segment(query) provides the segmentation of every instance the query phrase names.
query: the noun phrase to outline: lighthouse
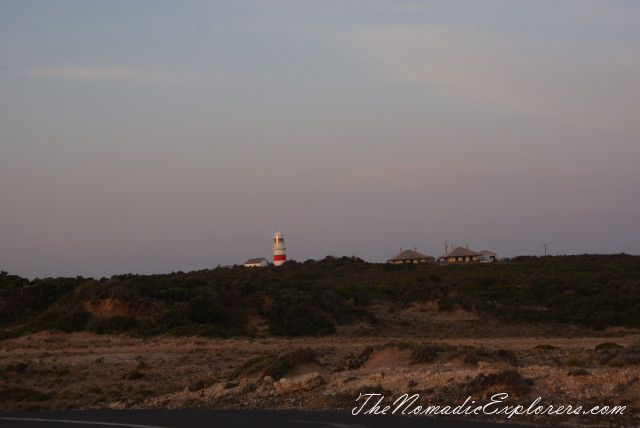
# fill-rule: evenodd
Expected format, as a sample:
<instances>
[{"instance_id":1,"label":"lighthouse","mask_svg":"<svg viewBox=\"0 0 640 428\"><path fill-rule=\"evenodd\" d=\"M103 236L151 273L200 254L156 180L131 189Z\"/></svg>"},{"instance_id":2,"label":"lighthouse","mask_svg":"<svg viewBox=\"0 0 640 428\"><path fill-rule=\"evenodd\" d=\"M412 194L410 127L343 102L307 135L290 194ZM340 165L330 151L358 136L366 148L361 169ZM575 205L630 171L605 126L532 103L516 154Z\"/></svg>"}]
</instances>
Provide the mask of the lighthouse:
<instances>
[{"instance_id":1,"label":"lighthouse","mask_svg":"<svg viewBox=\"0 0 640 428\"><path fill-rule=\"evenodd\" d=\"M279 266L286 261L286 253L285 255L286 248L284 245L284 241L283 236L278 229L274 236L274 243L273 247L274 255L274 265Z\"/></svg>"}]
</instances>

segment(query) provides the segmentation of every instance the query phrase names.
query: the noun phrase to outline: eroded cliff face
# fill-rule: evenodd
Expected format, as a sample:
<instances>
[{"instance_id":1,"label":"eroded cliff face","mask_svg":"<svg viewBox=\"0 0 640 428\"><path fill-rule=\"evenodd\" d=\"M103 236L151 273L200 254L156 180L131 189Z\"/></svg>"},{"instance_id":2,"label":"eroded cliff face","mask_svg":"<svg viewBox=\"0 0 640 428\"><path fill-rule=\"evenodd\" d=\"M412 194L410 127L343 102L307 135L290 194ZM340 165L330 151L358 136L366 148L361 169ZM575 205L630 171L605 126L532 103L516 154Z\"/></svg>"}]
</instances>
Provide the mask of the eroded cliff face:
<instances>
[{"instance_id":1,"label":"eroded cliff face","mask_svg":"<svg viewBox=\"0 0 640 428\"><path fill-rule=\"evenodd\" d=\"M102 318L107 318L115 316L137 316L144 312L144 309L123 300L115 298L107 298L94 301L84 301L84 309L94 316Z\"/></svg>"}]
</instances>

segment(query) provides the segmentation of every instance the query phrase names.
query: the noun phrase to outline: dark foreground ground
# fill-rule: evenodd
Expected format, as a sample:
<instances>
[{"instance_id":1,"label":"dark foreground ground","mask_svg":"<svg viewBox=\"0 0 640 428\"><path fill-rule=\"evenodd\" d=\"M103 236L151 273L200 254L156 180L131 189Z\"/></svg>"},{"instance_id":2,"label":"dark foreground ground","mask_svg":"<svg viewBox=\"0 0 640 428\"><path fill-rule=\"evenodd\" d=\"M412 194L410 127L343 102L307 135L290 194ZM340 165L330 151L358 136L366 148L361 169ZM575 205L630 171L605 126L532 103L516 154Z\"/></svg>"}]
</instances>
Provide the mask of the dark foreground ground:
<instances>
[{"instance_id":1,"label":"dark foreground ground","mask_svg":"<svg viewBox=\"0 0 640 428\"><path fill-rule=\"evenodd\" d=\"M439 321L442 331L463 333L483 328L494 337L460 337L366 336L350 335L309 338L240 338L230 339L187 337L138 338L77 333L43 332L0 342L0 412L28 412L31 419L66 419L68 414L81 421L85 411L104 410L97 416L138 414L116 412L140 410L142 415L174 415L164 410L201 409L234 409L239 412L203 413L223 418L208 426L235 426L235 419L227 423L224 414L258 418L255 422L262 426L258 415L277 415L296 410L305 412L322 411L345 416L344 425L374 426L381 417L355 418L349 415L360 394L382 394L387 405L404 394L419 394L419 405L460 406L468 396L485 405L495 393L509 393L505 405L531 405L539 396L544 406L627 406L623 414L607 415L520 415L515 417L479 415L474 419L485 421L542 424L548 426L638 426L640 405L640 332L634 331L579 332L569 329L559 336L534 326L519 333L490 321ZM411 306L403 316L426 323L432 315L428 308ZM168 416L155 421L138 423L151 426L182 426L168 424L173 420ZM416 422L397 422L429 426L431 419L419 417ZM441 426L447 418L438 415L434 420ZM279 419L276 426L297 426ZM0 420L0 428L8 425L8 420Z\"/></svg>"},{"instance_id":2,"label":"dark foreground ground","mask_svg":"<svg viewBox=\"0 0 640 428\"><path fill-rule=\"evenodd\" d=\"M274 427L290 428L298 427L321 428L411 428L415 427L426 428L434 427L443 428L471 428L498 427L509 428L524 427L524 425L483 423L448 419L435 417L405 417L362 415L354 416L347 412L329 412L282 410L257 410L253 411L229 410L182 409L177 410L119 410L47 412L22 412L0 413L0 426L7 428L25 428L30 427L45 428L82 427L102 426L142 428L189 428Z\"/></svg>"}]
</instances>

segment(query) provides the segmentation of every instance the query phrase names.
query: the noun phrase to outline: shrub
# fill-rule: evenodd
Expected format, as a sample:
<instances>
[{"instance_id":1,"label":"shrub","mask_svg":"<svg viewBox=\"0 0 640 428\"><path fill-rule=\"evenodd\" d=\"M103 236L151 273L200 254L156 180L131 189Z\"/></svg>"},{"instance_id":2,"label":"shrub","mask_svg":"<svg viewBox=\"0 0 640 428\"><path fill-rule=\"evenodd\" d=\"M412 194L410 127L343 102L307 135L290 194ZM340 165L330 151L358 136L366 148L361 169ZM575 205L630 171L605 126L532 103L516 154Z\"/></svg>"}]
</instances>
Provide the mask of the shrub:
<instances>
[{"instance_id":1,"label":"shrub","mask_svg":"<svg viewBox=\"0 0 640 428\"><path fill-rule=\"evenodd\" d=\"M410 359L410 364L426 363L430 363L434 361L439 355L454 348L448 344L420 343L413 348L412 353Z\"/></svg>"},{"instance_id":2,"label":"shrub","mask_svg":"<svg viewBox=\"0 0 640 428\"><path fill-rule=\"evenodd\" d=\"M285 373L296 365L310 362L315 360L315 353L309 348L300 348L293 351L278 356L272 355L260 356L254 357L246 361L238 367L235 372L235 377L242 375L247 375L259 373L260 377L270 376L274 379L278 379L284 376Z\"/></svg>"},{"instance_id":3,"label":"shrub","mask_svg":"<svg viewBox=\"0 0 640 428\"><path fill-rule=\"evenodd\" d=\"M88 323L87 328L89 330L101 334L117 334L134 331L141 326L141 322L131 316L114 316L107 319L91 318Z\"/></svg>"},{"instance_id":4,"label":"shrub","mask_svg":"<svg viewBox=\"0 0 640 428\"><path fill-rule=\"evenodd\" d=\"M9 339L15 338L20 336L20 332L16 330L12 331L8 330L3 330L1 331L0 332L0 341L4 340Z\"/></svg>"},{"instance_id":5,"label":"shrub","mask_svg":"<svg viewBox=\"0 0 640 428\"><path fill-rule=\"evenodd\" d=\"M611 349L609 355L610 357L607 362L609 366L616 367L623 367L629 365L640 364L640 342L631 345L625 348L617 348Z\"/></svg>"},{"instance_id":6,"label":"shrub","mask_svg":"<svg viewBox=\"0 0 640 428\"><path fill-rule=\"evenodd\" d=\"M186 315L187 315L188 319L197 323L206 324L219 324L227 322L230 316L229 311L211 296L195 296L189 303Z\"/></svg>"},{"instance_id":7,"label":"shrub","mask_svg":"<svg viewBox=\"0 0 640 428\"><path fill-rule=\"evenodd\" d=\"M607 344L599 350L598 350L595 358L598 363L602 365L608 365L618 367L637 364L640 363L640 342L628 346L627 348L614 344Z\"/></svg>"},{"instance_id":8,"label":"shrub","mask_svg":"<svg viewBox=\"0 0 640 428\"><path fill-rule=\"evenodd\" d=\"M8 374L20 374L25 373L28 367L28 364L23 362L19 362L21 363L7 365L4 369L4 372Z\"/></svg>"},{"instance_id":9,"label":"shrub","mask_svg":"<svg viewBox=\"0 0 640 428\"><path fill-rule=\"evenodd\" d=\"M193 383L188 387L189 391L197 391L208 388L215 384L219 382L218 379L212 378L207 378L205 379L199 380Z\"/></svg>"},{"instance_id":10,"label":"shrub","mask_svg":"<svg viewBox=\"0 0 640 428\"><path fill-rule=\"evenodd\" d=\"M269 362L274 360L278 357L275 355L265 355L263 356L259 356L253 357L243 362L237 369L238 373L245 371L257 365L266 361Z\"/></svg>"},{"instance_id":11,"label":"shrub","mask_svg":"<svg viewBox=\"0 0 640 428\"><path fill-rule=\"evenodd\" d=\"M286 372L292 368L292 365L291 365L282 359L278 358L271 364L266 367L261 375L264 377L268 376L276 380L282 378Z\"/></svg>"},{"instance_id":12,"label":"shrub","mask_svg":"<svg viewBox=\"0 0 640 428\"><path fill-rule=\"evenodd\" d=\"M137 370L132 370L134 371L131 371L125 375L125 378L129 380L137 380L142 379L145 375Z\"/></svg>"},{"instance_id":13,"label":"shrub","mask_svg":"<svg viewBox=\"0 0 640 428\"><path fill-rule=\"evenodd\" d=\"M476 394L480 395L486 392L488 397L496 392L507 392L511 395L522 396L529 393L533 384L533 380L523 378L519 372L515 370L505 370L497 373L486 375L483 372L470 382L464 386L460 392L462 396L467 396ZM500 391L493 390L495 387L499 387Z\"/></svg>"},{"instance_id":14,"label":"shrub","mask_svg":"<svg viewBox=\"0 0 640 428\"><path fill-rule=\"evenodd\" d=\"M588 375L589 373L586 369L582 368L578 368L576 369L572 369L567 372L567 375L570 376L581 376Z\"/></svg>"},{"instance_id":15,"label":"shrub","mask_svg":"<svg viewBox=\"0 0 640 428\"><path fill-rule=\"evenodd\" d=\"M31 322L24 328L25 332L30 332L49 329L56 329L67 333L84 330L88 320L91 316L90 312L82 311L74 311L66 312L54 310L42 313Z\"/></svg>"},{"instance_id":16,"label":"shrub","mask_svg":"<svg viewBox=\"0 0 640 428\"><path fill-rule=\"evenodd\" d=\"M569 366L581 366L585 363L584 362L581 356L576 354L571 354L567 359L566 364Z\"/></svg>"},{"instance_id":17,"label":"shrub","mask_svg":"<svg viewBox=\"0 0 640 428\"><path fill-rule=\"evenodd\" d=\"M349 354L351 358L347 359L346 363L346 367L351 370L357 369L363 365L369 358L372 353L377 349L382 349L382 347L367 346L359 355L358 357L353 356L353 354Z\"/></svg>"},{"instance_id":18,"label":"shrub","mask_svg":"<svg viewBox=\"0 0 640 428\"><path fill-rule=\"evenodd\" d=\"M269 327L272 333L276 335L287 336L304 336L332 334L335 330L335 324L328 318L324 315L323 311L319 308L310 295L302 293L291 293L277 296L272 305L268 313Z\"/></svg>"},{"instance_id":19,"label":"shrub","mask_svg":"<svg viewBox=\"0 0 640 428\"><path fill-rule=\"evenodd\" d=\"M534 348L543 351L549 351L557 349L555 346L548 344L542 344L538 345Z\"/></svg>"},{"instance_id":20,"label":"shrub","mask_svg":"<svg viewBox=\"0 0 640 428\"><path fill-rule=\"evenodd\" d=\"M53 394L47 393L43 393L35 390L24 388L16 387L13 387L0 390L0 402L16 401L19 402L24 401L39 402L48 400L53 397Z\"/></svg>"},{"instance_id":21,"label":"shrub","mask_svg":"<svg viewBox=\"0 0 640 428\"><path fill-rule=\"evenodd\" d=\"M622 346L615 343L609 342L599 343L595 348L595 350L598 351L613 349L617 349L622 348Z\"/></svg>"},{"instance_id":22,"label":"shrub","mask_svg":"<svg viewBox=\"0 0 640 428\"><path fill-rule=\"evenodd\" d=\"M285 354L281 357L283 361L292 366L305 363L311 362L315 360L315 352L310 348L299 348L295 350Z\"/></svg>"},{"instance_id":23,"label":"shrub","mask_svg":"<svg viewBox=\"0 0 640 428\"><path fill-rule=\"evenodd\" d=\"M463 346L461 347L455 347L455 351L453 351L454 356L459 356L464 358L464 362L470 364L476 364L480 361L504 361L514 366L518 363L516 355L512 352L504 349L490 350L483 347L477 348L473 346Z\"/></svg>"}]
</instances>

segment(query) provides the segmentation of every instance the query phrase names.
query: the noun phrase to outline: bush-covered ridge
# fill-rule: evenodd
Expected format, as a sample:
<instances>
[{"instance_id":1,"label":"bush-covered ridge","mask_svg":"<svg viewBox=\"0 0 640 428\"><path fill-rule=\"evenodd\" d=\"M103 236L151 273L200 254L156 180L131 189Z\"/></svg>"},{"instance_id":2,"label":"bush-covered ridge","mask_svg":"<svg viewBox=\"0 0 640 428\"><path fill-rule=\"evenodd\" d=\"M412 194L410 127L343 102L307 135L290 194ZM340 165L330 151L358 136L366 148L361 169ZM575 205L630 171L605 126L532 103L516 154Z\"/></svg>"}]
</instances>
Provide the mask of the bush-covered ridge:
<instances>
[{"instance_id":1,"label":"bush-covered ridge","mask_svg":"<svg viewBox=\"0 0 640 428\"><path fill-rule=\"evenodd\" d=\"M2 272L0 278L0 338L52 328L68 332L86 330L107 334L126 332L139 335L151 335L165 333L228 336L247 334L252 316L266 320L270 334L295 336L333 333L337 325L363 321L373 325L378 321L371 311L371 304L379 301L401 306L416 301L435 301L443 311L457 308L474 309L503 320L577 324L598 329L610 326L640 327L640 257L621 254L550 257L519 257L507 263L460 265L404 265L372 264L353 257L327 257L321 261L288 262L279 267L247 268L242 266L158 275L118 275L111 278L54 278L29 280ZM90 305L107 300L114 301L123 306L119 315L103 316L91 310Z\"/></svg>"}]
</instances>

